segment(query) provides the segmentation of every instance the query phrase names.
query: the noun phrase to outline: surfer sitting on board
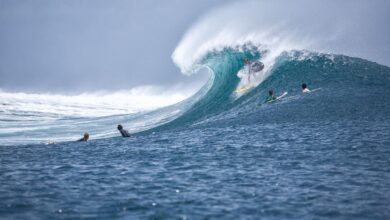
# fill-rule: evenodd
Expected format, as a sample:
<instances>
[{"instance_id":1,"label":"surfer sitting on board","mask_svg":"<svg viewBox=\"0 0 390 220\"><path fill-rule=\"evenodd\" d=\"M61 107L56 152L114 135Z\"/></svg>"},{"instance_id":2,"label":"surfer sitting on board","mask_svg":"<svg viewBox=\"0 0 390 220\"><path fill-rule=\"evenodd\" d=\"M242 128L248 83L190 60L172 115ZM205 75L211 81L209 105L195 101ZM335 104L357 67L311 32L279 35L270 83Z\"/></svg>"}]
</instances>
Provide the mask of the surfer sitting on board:
<instances>
[{"instance_id":1,"label":"surfer sitting on board","mask_svg":"<svg viewBox=\"0 0 390 220\"><path fill-rule=\"evenodd\" d=\"M303 93L307 93L311 91L307 88L307 84L305 83L303 83L302 86L302 91Z\"/></svg>"},{"instance_id":2,"label":"surfer sitting on board","mask_svg":"<svg viewBox=\"0 0 390 220\"><path fill-rule=\"evenodd\" d=\"M128 131L124 129L123 130L123 126L119 124L117 127L117 128L121 134L123 138L124 137L130 137L130 135Z\"/></svg>"},{"instance_id":3,"label":"surfer sitting on board","mask_svg":"<svg viewBox=\"0 0 390 220\"><path fill-rule=\"evenodd\" d=\"M265 103L268 102L273 101L277 99L275 95L274 94L273 90L269 90L268 94L269 94L266 99L265 102Z\"/></svg>"}]
</instances>

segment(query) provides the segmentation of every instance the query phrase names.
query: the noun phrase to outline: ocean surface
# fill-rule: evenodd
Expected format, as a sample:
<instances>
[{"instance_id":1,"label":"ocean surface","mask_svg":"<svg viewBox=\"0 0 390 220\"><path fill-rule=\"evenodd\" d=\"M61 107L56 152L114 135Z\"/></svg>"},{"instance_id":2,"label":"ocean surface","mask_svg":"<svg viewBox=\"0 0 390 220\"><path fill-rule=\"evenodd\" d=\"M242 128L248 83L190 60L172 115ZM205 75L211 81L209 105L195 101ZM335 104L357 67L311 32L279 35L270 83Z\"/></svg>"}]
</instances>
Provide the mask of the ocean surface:
<instances>
[{"instance_id":1,"label":"ocean surface","mask_svg":"<svg viewBox=\"0 0 390 220\"><path fill-rule=\"evenodd\" d=\"M240 83L237 73L243 70L243 59L262 60L266 51L243 47L211 52L197 63L203 68L208 68L211 76L207 84L195 95L177 104L152 111L130 114L105 115L93 118L80 115L53 113L44 115L21 108L12 108L13 102L3 103L3 108L0 112L0 219L390 219L390 68L367 60L334 54L324 54L306 51L291 51L280 54L258 84L242 95L235 92ZM288 91L287 96L273 103L262 104L270 88L278 95ZM131 138L121 138L115 128L120 122L135 135ZM92 136L89 142L74 142L85 130ZM305 81L310 89L319 89L314 92L302 94L300 86ZM57 144L43 144L49 140L55 140Z\"/></svg>"}]
</instances>

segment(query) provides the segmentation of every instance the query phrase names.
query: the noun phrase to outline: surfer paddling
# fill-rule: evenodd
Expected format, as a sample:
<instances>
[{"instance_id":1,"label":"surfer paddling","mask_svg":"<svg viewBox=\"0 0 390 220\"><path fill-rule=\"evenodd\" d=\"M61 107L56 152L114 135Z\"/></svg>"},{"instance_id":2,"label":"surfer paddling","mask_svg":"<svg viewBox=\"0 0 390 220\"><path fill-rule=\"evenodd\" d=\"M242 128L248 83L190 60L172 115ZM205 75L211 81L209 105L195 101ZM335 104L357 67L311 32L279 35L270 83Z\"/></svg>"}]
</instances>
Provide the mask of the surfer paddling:
<instances>
[{"instance_id":1,"label":"surfer paddling","mask_svg":"<svg viewBox=\"0 0 390 220\"><path fill-rule=\"evenodd\" d=\"M275 96L273 90L269 90L268 93L268 97L267 95L266 99L263 104L270 103L271 103L284 97L288 94L288 92L284 92L283 94L279 96Z\"/></svg>"},{"instance_id":2,"label":"surfer paddling","mask_svg":"<svg viewBox=\"0 0 390 220\"><path fill-rule=\"evenodd\" d=\"M277 99L275 95L274 94L273 90L269 90L268 93L268 95L265 101L265 103L276 100Z\"/></svg>"}]
</instances>

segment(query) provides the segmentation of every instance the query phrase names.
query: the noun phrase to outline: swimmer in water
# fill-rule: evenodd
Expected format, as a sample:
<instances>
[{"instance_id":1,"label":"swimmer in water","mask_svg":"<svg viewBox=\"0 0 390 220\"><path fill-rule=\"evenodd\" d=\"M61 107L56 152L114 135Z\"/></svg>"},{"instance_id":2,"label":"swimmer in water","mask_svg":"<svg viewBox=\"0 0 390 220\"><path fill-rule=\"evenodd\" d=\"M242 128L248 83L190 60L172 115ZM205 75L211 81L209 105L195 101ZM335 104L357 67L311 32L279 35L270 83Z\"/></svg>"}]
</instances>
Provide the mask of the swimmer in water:
<instances>
[{"instance_id":1,"label":"swimmer in water","mask_svg":"<svg viewBox=\"0 0 390 220\"><path fill-rule=\"evenodd\" d=\"M311 91L307 88L307 84L305 83L303 83L302 86L302 92L304 93L308 93Z\"/></svg>"},{"instance_id":2,"label":"swimmer in water","mask_svg":"<svg viewBox=\"0 0 390 220\"><path fill-rule=\"evenodd\" d=\"M117 128L121 134L123 138L124 137L131 137L131 136L127 130L123 129L123 126L119 124L117 127Z\"/></svg>"},{"instance_id":3,"label":"swimmer in water","mask_svg":"<svg viewBox=\"0 0 390 220\"><path fill-rule=\"evenodd\" d=\"M82 138L76 141L80 142L82 142L86 141L84 142L88 141L89 137L89 135L87 132L85 133L84 134L83 138Z\"/></svg>"}]
</instances>

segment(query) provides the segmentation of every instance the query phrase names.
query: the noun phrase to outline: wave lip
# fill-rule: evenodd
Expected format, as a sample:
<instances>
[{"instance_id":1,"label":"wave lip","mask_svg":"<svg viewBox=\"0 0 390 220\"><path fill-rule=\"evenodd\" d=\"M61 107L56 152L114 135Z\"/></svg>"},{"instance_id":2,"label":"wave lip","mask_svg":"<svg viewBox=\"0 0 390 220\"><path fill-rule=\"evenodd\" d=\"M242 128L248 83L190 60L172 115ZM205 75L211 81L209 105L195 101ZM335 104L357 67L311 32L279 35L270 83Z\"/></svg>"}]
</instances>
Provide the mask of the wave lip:
<instances>
[{"instance_id":1,"label":"wave lip","mask_svg":"<svg viewBox=\"0 0 390 220\"><path fill-rule=\"evenodd\" d=\"M253 1L249 0L233 3L211 11L199 19L186 33L172 54L173 60L183 73L191 74L206 55L213 51L221 51L226 48L235 48L250 42L258 47L269 51L268 59L272 60L279 56L282 52L294 50L305 50L324 53L339 54L358 57L390 65L390 40L389 33L386 22L390 17L386 9L390 7L390 2L378 0L369 2L359 1L324 1L320 0L308 1L303 0L291 1Z\"/></svg>"},{"instance_id":2,"label":"wave lip","mask_svg":"<svg viewBox=\"0 0 390 220\"><path fill-rule=\"evenodd\" d=\"M2 106L0 132L0 142L23 142L16 133L23 128L23 136L29 141L46 140L53 137L63 140L73 140L85 131L95 132L99 138L116 136L112 128L118 123L128 122L124 126L133 132L143 131L158 127L158 129L187 125L219 113L223 114L244 100L264 91L266 85L262 84L270 76L275 77L286 59L285 53L297 51L302 54L324 53L345 54L389 63L390 57L389 52L390 38L387 33L383 33L385 24L376 21L387 21L390 15L386 10L390 5L389 1L376 1L368 3L361 1L330 2L297 0L293 2L289 1L241 1L213 11L201 18L185 35L172 54L173 62L186 74L191 74L202 68L207 68L211 74L209 82L194 96L178 104L154 111L148 112L156 108L172 104L189 96L166 95L161 98L123 91L113 94L85 94L78 96L67 96L44 94L7 93L0 92ZM250 95L237 99L232 99L232 94L241 82L237 75L242 71L244 58L260 60L265 64L265 68L257 78L255 85L256 89ZM135 96L141 104L135 105ZM300 55L303 61L307 60L306 56ZM348 16L351 22L345 20ZM129 101L129 96L134 99ZM374 11L378 13L369 14ZM165 100L176 100L171 102Z\"/></svg>"},{"instance_id":3,"label":"wave lip","mask_svg":"<svg viewBox=\"0 0 390 220\"><path fill-rule=\"evenodd\" d=\"M212 76L213 84L206 96L180 117L164 127L177 126L184 123L190 123L213 114L217 114L235 106L234 102L243 99L232 99L232 94L238 85L246 84L236 76L243 76L243 58L259 60L265 64L265 69L257 77L252 86L258 91L264 89L262 83L279 70L284 63L290 59L292 54L300 54L293 59L300 59L301 63L312 58L316 59L324 54L328 55L332 60L335 54L351 55L373 60L386 61L390 60L390 38L385 39L378 39L378 35L371 30L375 29L378 33L382 33L384 29L377 25L377 20L388 20L389 15L382 7L390 4L383 1L376 1L372 4L361 1L355 1L333 2L317 0L308 2L303 0L293 1L249 1L236 2L211 11L199 19L185 34L172 54L172 59L184 74L192 74L201 68L208 68ZM368 18L360 15L370 13L367 11L376 12ZM373 49L369 50L361 45L371 44ZM378 56L378 51L387 51Z\"/></svg>"}]
</instances>

